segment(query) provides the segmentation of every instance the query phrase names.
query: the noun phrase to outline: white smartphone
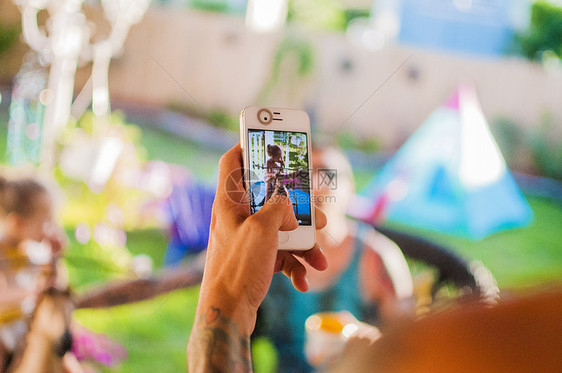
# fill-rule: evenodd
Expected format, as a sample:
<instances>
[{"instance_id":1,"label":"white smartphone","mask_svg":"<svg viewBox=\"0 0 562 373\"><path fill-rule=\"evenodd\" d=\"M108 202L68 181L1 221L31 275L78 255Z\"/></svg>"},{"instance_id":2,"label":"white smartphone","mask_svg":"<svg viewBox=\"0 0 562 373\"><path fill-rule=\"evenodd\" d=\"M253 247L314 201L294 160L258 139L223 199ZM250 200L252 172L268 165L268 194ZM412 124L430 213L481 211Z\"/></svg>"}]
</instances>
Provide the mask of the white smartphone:
<instances>
[{"instance_id":1,"label":"white smartphone","mask_svg":"<svg viewBox=\"0 0 562 373\"><path fill-rule=\"evenodd\" d=\"M241 146L243 151L245 187L249 194L251 214L256 213L274 193L281 193L287 195L293 205L293 211L300 226L291 232L278 232L279 250L304 250L311 249L315 243L315 219L313 201L313 189L311 183L311 158L310 119L305 111L295 109L256 107L251 106L244 109L241 114L240 124L241 136Z\"/></svg>"}]
</instances>

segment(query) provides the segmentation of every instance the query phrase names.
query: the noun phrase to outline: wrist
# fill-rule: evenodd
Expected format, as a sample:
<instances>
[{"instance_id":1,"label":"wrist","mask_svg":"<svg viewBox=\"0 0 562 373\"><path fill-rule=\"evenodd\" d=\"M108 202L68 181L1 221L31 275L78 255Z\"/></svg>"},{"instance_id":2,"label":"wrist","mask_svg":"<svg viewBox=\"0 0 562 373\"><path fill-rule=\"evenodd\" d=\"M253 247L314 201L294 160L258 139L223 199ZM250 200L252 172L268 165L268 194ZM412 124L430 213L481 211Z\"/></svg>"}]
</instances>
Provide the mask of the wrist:
<instances>
[{"instance_id":1,"label":"wrist","mask_svg":"<svg viewBox=\"0 0 562 373\"><path fill-rule=\"evenodd\" d=\"M209 323L213 321L219 316L228 318L237 328L240 335L250 336L254 330L257 314L257 310L247 304L242 300L240 296L235 296L224 289L208 289L202 286L197 309L197 318L203 318L203 322Z\"/></svg>"},{"instance_id":2,"label":"wrist","mask_svg":"<svg viewBox=\"0 0 562 373\"><path fill-rule=\"evenodd\" d=\"M250 335L255 323L255 313L251 319L238 307L233 307L229 302L225 302L218 299L210 299L198 304L196 317L187 348L189 371L233 371L248 372L252 371L252 367L250 343Z\"/></svg>"},{"instance_id":3,"label":"wrist","mask_svg":"<svg viewBox=\"0 0 562 373\"><path fill-rule=\"evenodd\" d=\"M54 345L54 341L57 339L49 335L48 333L37 330L37 328L33 327L28 331L26 338L27 338L27 342L28 344L32 344L37 343L41 345L45 343L52 345Z\"/></svg>"}]
</instances>

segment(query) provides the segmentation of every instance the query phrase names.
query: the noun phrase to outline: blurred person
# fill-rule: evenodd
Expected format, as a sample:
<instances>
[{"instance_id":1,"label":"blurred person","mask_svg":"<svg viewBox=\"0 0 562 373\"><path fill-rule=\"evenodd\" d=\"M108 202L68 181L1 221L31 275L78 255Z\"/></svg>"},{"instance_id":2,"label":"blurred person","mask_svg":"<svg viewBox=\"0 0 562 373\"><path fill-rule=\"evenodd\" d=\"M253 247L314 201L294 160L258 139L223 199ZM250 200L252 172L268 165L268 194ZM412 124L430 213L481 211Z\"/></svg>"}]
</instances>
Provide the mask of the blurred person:
<instances>
[{"instance_id":1,"label":"blurred person","mask_svg":"<svg viewBox=\"0 0 562 373\"><path fill-rule=\"evenodd\" d=\"M209 245L195 323L188 347L188 361L191 371L202 371L208 369L251 370L250 336L255 326L258 308L270 287L273 273L281 271L292 280L293 287L301 293L309 289L314 290L323 277L316 277L315 269L322 270L333 264L337 270L331 270L332 275L327 277L337 281L352 261L357 267L357 260L353 260L339 245L333 251L331 264L317 244L312 250L301 252L277 252L277 230L293 230L298 226L289 200L278 194L268 201L263 209L250 217L248 204L234 202L232 196L227 196L225 190L239 190L244 195L241 177L241 150L237 145L223 156L219 168L219 182L213 212ZM357 274L347 292L356 302L345 303L345 309L355 307L363 301L357 286ZM321 230L326 224L326 216L317 208L316 224ZM281 303L277 313L285 313L292 305ZM340 264L335 256L343 251L348 260ZM350 231L346 228L339 230L339 238L346 238ZM294 360L294 356L280 355L280 360ZM297 332L302 334L304 330L304 319ZM288 329L290 325L279 325L279 331ZM345 245L352 245L355 240L352 236ZM362 271L365 276L375 279L369 272ZM227 175L237 175L236 183ZM332 230L333 236L338 225L334 223ZM357 254L354 247L348 251ZM393 284L393 280L386 280L388 284ZM343 221L348 223L343 214ZM409 297L404 290L405 298Z\"/></svg>"},{"instance_id":2,"label":"blurred person","mask_svg":"<svg viewBox=\"0 0 562 373\"><path fill-rule=\"evenodd\" d=\"M27 332L26 317L33 311L37 295L46 288L57 285L56 263L62 252L64 237L61 229L55 225L53 200L46 187L32 178L11 180L0 177L0 344L0 368L8 363L7 359Z\"/></svg>"},{"instance_id":3,"label":"blurred person","mask_svg":"<svg viewBox=\"0 0 562 373\"><path fill-rule=\"evenodd\" d=\"M68 283L64 266L60 260L66 243L66 235L54 219L55 205L53 195L44 184L33 178L25 178L8 180L0 176L0 372L7 368L14 353L30 346L36 348L42 344L30 341L35 338L47 343L59 344L53 335L46 339L41 330L33 330L33 324L38 328L49 328L48 322L35 323L37 299L46 299L45 292L67 291ZM81 362L93 362L111 366L121 361L126 355L124 348L102 335L93 333L76 324L71 326L72 334L58 336L69 339L67 350L62 352L64 356L63 363L66 370L70 372L82 372L77 356ZM67 303L57 302L62 307L71 307L71 300L69 295ZM58 309L52 315L66 312ZM28 327L28 320L32 321L32 326ZM46 350L52 353L52 347ZM37 351L45 350L40 347Z\"/></svg>"},{"instance_id":4,"label":"blurred person","mask_svg":"<svg viewBox=\"0 0 562 373\"><path fill-rule=\"evenodd\" d=\"M330 371L337 372L427 372L439 373L458 372L562 372L562 356L559 351L562 344L562 288L545 290L540 289L524 296L500 301L496 306L490 307L480 303L475 303L415 320L405 320L386 329L383 337L375 341L365 333L349 341L342 358Z\"/></svg>"},{"instance_id":5,"label":"blurred person","mask_svg":"<svg viewBox=\"0 0 562 373\"><path fill-rule=\"evenodd\" d=\"M307 269L310 290L306 295L294 290L282 276L275 275L267 296L258 314L258 326L253 336L264 335L271 339L279 355L279 371L312 371L305 356L305 321L313 314L329 311L347 311L361 321L375 325L379 325L397 316L411 311L413 307L413 284L407 263L398 246L368 225L350 219L345 215L355 191L351 166L344 155L335 148L313 149L312 157L315 204L327 215L328 225L318 233L316 239L328 260L328 269L322 272L314 271L304 262Z\"/></svg>"},{"instance_id":6,"label":"blurred person","mask_svg":"<svg viewBox=\"0 0 562 373\"><path fill-rule=\"evenodd\" d=\"M165 202L169 216L169 240L164 259L164 266L175 267L180 265L183 259L187 256L193 256L205 250L208 242L212 205L215 195L214 189L190 179L174 184L171 193Z\"/></svg>"}]
</instances>

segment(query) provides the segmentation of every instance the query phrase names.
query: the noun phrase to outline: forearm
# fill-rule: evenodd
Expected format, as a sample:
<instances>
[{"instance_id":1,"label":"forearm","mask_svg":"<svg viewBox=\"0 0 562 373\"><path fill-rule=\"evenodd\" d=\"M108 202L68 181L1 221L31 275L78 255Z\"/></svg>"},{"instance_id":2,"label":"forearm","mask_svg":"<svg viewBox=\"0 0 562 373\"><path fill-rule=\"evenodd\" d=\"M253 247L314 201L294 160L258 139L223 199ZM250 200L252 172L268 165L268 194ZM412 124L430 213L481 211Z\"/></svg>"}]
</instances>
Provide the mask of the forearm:
<instances>
[{"instance_id":1,"label":"forearm","mask_svg":"<svg viewBox=\"0 0 562 373\"><path fill-rule=\"evenodd\" d=\"M216 302L216 307L211 302L206 302L199 307L189 341L187 353L189 372L252 372L252 365L250 343L250 334L247 330L249 325L255 322L255 315L248 315L243 313L229 312L229 307L225 307Z\"/></svg>"},{"instance_id":2,"label":"forearm","mask_svg":"<svg viewBox=\"0 0 562 373\"><path fill-rule=\"evenodd\" d=\"M76 306L78 308L100 308L135 302L151 298L164 293L200 284L203 270L201 264L197 263L195 264L181 267L172 271L163 273L152 278L128 281L121 283L111 285L111 284L83 294L78 300Z\"/></svg>"},{"instance_id":3,"label":"forearm","mask_svg":"<svg viewBox=\"0 0 562 373\"><path fill-rule=\"evenodd\" d=\"M31 331L27 335L26 340L27 344L23 355L20 360L14 361L11 367L13 373L26 373L30 372L45 373L49 372L52 367L48 363L50 354L53 348L52 341L41 334Z\"/></svg>"}]
</instances>

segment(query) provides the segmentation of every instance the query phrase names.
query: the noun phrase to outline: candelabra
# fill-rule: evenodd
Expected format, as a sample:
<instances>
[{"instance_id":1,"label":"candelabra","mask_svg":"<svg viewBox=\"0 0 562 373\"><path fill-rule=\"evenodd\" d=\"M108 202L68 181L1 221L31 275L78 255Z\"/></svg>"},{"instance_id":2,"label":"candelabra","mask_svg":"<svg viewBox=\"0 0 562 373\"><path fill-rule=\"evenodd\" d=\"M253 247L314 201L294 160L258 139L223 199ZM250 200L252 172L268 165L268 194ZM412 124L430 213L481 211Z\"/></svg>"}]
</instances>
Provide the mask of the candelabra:
<instances>
[{"instance_id":1,"label":"candelabra","mask_svg":"<svg viewBox=\"0 0 562 373\"><path fill-rule=\"evenodd\" d=\"M44 93L42 101L46 106L42 125L40 162L43 167L51 169L54 165L55 146L57 135L70 119L76 71L79 62L92 62L92 73L86 87L92 90L85 95L91 100L94 113L100 123L109 115L108 71L111 58L121 51L130 27L141 20L151 0L101 0L104 13L112 28L106 39L90 44L91 31L82 9L84 0L13 0L21 11L23 36L27 44L40 55L41 59L50 65L47 89ZM49 17L43 28L39 25L37 17L41 10L47 10Z\"/></svg>"}]
</instances>

